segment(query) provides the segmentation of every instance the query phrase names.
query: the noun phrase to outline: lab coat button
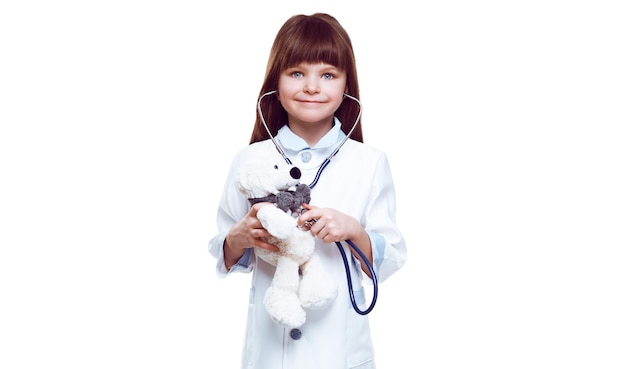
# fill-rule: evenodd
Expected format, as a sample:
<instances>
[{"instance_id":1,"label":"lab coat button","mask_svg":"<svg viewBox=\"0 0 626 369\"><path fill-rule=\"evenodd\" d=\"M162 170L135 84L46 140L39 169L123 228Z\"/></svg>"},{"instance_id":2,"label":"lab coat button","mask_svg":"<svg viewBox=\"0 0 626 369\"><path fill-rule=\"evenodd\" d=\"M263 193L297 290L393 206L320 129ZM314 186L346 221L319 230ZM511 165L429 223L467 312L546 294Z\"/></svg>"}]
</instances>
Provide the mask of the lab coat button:
<instances>
[{"instance_id":1,"label":"lab coat button","mask_svg":"<svg viewBox=\"0 0 626 369\"><path fill-rule=\"evenodd\" d=\"M292 329L290 332L290 337L294 340L298 340L301 338L302 334L302 332L298 329Z\"/></svg>"},{"instance_id":2,"label":"lab coat button","mask_svg":"<svg viewBox=\"0 0 626 369\"><path fill-rule=\"evenodd\" d=\"M308 163L311 160L312 156L311 152L309 151L303 151L301 155L302 160L304 163Z\"/></svg>"}]
</instances>

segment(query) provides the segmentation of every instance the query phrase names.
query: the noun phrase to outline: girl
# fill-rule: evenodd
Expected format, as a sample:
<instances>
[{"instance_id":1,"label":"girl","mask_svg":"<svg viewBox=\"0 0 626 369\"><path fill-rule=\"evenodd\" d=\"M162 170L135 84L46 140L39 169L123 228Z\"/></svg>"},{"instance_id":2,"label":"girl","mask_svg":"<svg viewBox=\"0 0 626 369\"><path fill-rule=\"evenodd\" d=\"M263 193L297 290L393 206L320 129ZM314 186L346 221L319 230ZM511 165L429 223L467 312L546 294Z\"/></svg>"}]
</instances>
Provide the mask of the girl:
<instances>
[{"instance_id":1,"label":"girl","mask_svg":"<svg viewBox=\"0 0 626 369\"><path fill-rule=\"evenodd\" d=\"M386 154L363 143L360 119L359 89L354 55L350 38L342 26L330 15L318 13L311 15L296 15L286 21L274 40L259 98L262 116L258 113L249 145L236 155L227 178L217 215L218 232L209 243L210 252L217 260L217 273L221 278L235 272L253 272L242 368L274 369L312 368L335 369L358 368L375 368L374 354L367 315L358 314L351 303L343 260L334 242L350 240L362 250L362 256L346 245L342 245L350 259L350 275L358 306L367 306L363 283L372 283L372 277L363 257L367 258L380 283L402 267L406 258L406 246L402 235L395 225L395 191ZM239 192L236 173L239 163L254 157L283 160L264 126L263 117L276 142L291 162L301 170L301 183L312 184L311 203L296 221L299 226L307 225L316 240L315 251L339 285L338 297L325 310L308 310L305 324L295 329L284 328L274 323L264 309L263 296L274 275L274 267L255 256L254 248L277 250L275 246L262 240L269 235L256 217L257 211L268 203L261 203L250 206L245 196ZM350 138L327 166L322 164L348 134Z\"/></svg>"}]
</instances>

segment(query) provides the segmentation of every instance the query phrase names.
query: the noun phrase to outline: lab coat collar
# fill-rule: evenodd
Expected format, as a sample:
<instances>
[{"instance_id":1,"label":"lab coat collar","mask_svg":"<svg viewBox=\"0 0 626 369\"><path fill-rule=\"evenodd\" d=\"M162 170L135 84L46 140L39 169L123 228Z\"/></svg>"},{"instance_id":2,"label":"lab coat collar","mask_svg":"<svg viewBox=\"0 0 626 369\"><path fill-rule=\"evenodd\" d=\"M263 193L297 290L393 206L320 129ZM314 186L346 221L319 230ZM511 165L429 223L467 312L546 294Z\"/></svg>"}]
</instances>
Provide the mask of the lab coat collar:
<instances>
[{"instance_id":1,"label":"lab coat collar","mask_svg":"<svg viewBox=\"0 0 626 369\"><path fill-rule=\"evenodd\" d=\"M283 148L297 152L309 148L309 147L305 140L298 136L286 125L280 128L275 138L280 142L280 144ZM323 149L334 146L346 137L345 133L341 129L341 123L336 116L334 119L334 123L332 129L311 149Z\"/></svg>"}]
</instances>

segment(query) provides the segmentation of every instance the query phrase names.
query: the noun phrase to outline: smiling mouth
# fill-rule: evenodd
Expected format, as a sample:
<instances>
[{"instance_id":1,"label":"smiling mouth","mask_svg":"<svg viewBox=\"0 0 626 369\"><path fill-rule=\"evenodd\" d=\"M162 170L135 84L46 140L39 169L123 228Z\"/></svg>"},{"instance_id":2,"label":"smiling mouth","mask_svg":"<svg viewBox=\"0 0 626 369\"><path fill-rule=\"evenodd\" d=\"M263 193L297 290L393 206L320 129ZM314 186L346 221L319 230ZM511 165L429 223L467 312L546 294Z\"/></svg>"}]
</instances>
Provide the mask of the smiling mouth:
<instances>
[{"instance_id":1,"label":"smiling mouth","mask_svg":"<svg viewBox=\"0 0 626 369\"><path fill-rule=\"evenodd\" d=\"M322 101L316 101L300 100L296 100L300 103L311 104L321 104L325 102Z\"/></svg>"}]
</instances>

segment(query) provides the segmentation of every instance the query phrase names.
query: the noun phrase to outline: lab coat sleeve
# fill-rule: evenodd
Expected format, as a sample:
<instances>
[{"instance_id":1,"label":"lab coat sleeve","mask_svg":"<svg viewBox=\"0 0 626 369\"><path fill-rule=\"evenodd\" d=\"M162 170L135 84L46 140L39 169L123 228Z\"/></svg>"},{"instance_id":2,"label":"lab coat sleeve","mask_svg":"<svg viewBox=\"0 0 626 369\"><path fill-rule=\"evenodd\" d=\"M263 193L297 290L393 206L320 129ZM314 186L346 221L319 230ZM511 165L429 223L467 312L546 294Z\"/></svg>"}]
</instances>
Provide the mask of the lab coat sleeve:
<instances>
[{"instance_id":1,"label":"lab coat sleeve","mask_svg":"<svg viewBox=\"0 0 626 369\"><path fill-rule=\"evenodd\" d=\"M407 248L402 234L395 224L396 216L396 201L394 185L388 160L385 154L381 154L376 164L376 168L371 179L372 186L368 205L365 212L363 223L370 237L374 262L373 266L379 282L383 281L401 268L406 260L407 254Z\"/></svg>"},{"instance_id":2,"label":"lab coat sleeve","mask_svg":"<svg viewBox=\"0 0 626 369\"><path fill-rule=\"evenodd\" d=\"M238 163L241 155L237 155L233 160L231 167L225 182L217 213L217 222L218 232L209 242L209 251L216 259L216 271L218 276L222 278L234 272L248 272L252 271L255 258L253 249L248 249L235 265L229 270L225 267L224 260L223 245L230 228L243 217L249 210L249 204L247 198L238 190L237 173Z\"/></svg>"}]
</instances>

